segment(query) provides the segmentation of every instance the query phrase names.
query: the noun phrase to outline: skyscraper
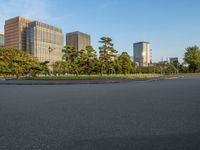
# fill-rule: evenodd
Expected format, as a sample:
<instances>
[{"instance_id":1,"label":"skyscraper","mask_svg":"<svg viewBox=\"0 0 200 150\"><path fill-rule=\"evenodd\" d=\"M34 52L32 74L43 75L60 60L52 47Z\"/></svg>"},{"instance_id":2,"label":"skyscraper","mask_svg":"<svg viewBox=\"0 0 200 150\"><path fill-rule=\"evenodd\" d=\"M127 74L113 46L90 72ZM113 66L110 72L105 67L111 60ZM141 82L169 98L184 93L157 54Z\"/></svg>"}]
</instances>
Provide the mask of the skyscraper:
<instances>
[{"instance_id":1,"label":"skyscraper","mask_svg":"<svg viewBox=\"0 0 200 150\"><path fill-rule=\"evenodd\" d=\"M146 67L150 65L151 61L151 55L150 44L149 42L141 41L143 42L134 43L134 61L139 64L140 67Z\"/></svg>"},{"instance_id":2,"label":"skyscraper","mask_svg":"<svg viewBox=\"0 0 200 150\"><path fill-rule=\"evenodd\" d=\"M4 47L4 34L2 33L0 33L0 47Z\"/></svg>"},{"instance_id":3,"label":"skyscraper","mask_svg":"<svg viewBox=\"0 0 200 150\"><path fill-rule=\"evenodd\" d=\"M16 48L21 50L26 51L26 30L28 26L29 23L32 22L30 19L28 19L21 17L18 16L18 17L13 18L5 21L4 31L5 33L5 47L12 48Z\"/></svg>"},{"instance_id":4,"label":"skyscraper","mask_svg":"<svg viewBox=\"0 0 200 150\"><path fill-rule=\"evenodd\" d=\"M64 44L63 45L64 40L62 30L59 28L37 21L33 21L35 22L29 23L27 30L27 53L29 53L38 58L40 62L41 60L42 62L46 61L50 61L50 65L56 61L61 61L62 59L63 54L62 51Z\"/></svg>"},{"instance_id":5,"label":"skyscraper","mask_svg":"<svg viewBox=\"0 0 200 150\"><path fill-rule=\"evenodd\" d=\"M84 47L91 45L91 39L90 35L77 31L75 32L67 33L66 36L66 45L69 45L74 47L78 50L80 51L81 50L86 48Z\"/></svg>"}]
</instances>

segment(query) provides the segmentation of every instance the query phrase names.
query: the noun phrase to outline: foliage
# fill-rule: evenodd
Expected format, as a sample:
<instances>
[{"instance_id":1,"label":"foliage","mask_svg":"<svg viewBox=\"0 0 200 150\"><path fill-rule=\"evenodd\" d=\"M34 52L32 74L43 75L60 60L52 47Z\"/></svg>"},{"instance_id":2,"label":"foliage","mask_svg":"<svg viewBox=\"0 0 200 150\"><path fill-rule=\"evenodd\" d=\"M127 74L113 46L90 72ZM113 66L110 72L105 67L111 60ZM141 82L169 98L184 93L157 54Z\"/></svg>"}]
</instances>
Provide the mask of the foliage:
<instances>
[{"instance_id":1,"label":"foliage","mask_svg":"<svg viewBox=\"0 0 200 150\"><path fill-rule=\"evenodd\" d=\"M38 61L29 55L22 51L17 49L11 48L0 48L0 74L7 76L8 75L15 75L18 80L19 76L25 75L28 74L35 76L37 74L42 72L40 71L43 71L45 65L41 65Z\"/></svg>"},{"instance_id":2,"label":"foliage","mask_svg":"<svg viewBox=\"0 0 200 150\"><path fill-rule=\"evenodd\" d=\"M110 74L114 73L115 69L114 70L115 66L115 60L117 52L113 47L115 45L112 43L112 39L108 37L102 37L99 42L100 43L103 45L100 47L99 48L100 52L99 50L100 57L99 55L100 72L101 76L105 73Z\"/></svg>"},{"instance_id":3,"label":"foliage","mask_svg":"<svg viewBox=\"0 0 200 150\"><path fill-rule=\"evenodd\" d=\"M172 64L167 64L164 69L164 73L167 74L177 74L177 70L175 66Z\"/></svg>"},{"instance_id":4,"label":"foliage","mask_svg":"<svg viewBox=\"0 0 200 150\"><path fill-rule=\"evenodd\" d=\"M120 55L117 55L118 52L114 49L114 45L111 38L107 37L102 37L99 42L101 45L99 48L99 58L97 58L96 52L92 46L87 46L83 49L79 51L72 46L66 45L63 50L64 54L63 57L63 61L58 61L53 64L53 73L55 76L59 76L67 74L70 75L76 74L77 79L79 75L81 79L85 75L89 75L85 78L97 78L100 73L101 78L122 78L122 74L128 78L132 78L135 74L142 75L151 74L155 75L162 74L189 73L187 72L200 72L200 51L199 47L195 46L187 48L185 54L184 63L175 62L171 64L164 64L159 66L137 67L136 63L132 61L128 53L123 51ZM36 59L22 51L17 49L9 48L0 48L0 75L7 76L16 76L17 79L21 76L29 76L35 77L42 74L45 75L49 74L48 61L44 62L40 62ZM129 74L133 74L132 76Z\"/></svg>"},{"instance_id":5,"label":"foliage","mask_svg":"<svg viewBox=\"0 0 200 150\"><path fill-rule=\"evenodd\" d=\"M190 71L195 73L196 72L200 72L200 51L199 47L195 46L191 47L188 47L186 50L185 56L184 58L185 62L189 64L189 69Z\"/></svg>"},{"instance_id":6,"label":"foliage","mask_svg":"<svg viewBox=\"0 0 200 150\"><path fill-rule=\"evenodd\" d=\"M151 73L156 74L161 74L162 72L162 68L158 66L150 66L148 67L138 67L132 72L134 73L138 73L149 74L153 74Z\"/></svg>"},{"instance_id":7,"label":"foliage","mask_svg":"<svg viewBox=\"0 0 200 150\"><path fill-rule=\"evenodd\" d=\"M65 53L63 57L64 61L65 59L67 69L66 72L72 74L76 74L77 77L79 75L81 70L80 69L80 65L79 67L80 63L79 54L78 50L77 50L72 46L67 45L66 47L65 45L63 52Z\"/></svg>"},{"instance_id":8,"label":"foliage","mask_svg":"<svg viewBox=\"0 0 200 150\"><path fill-rule=\"evenodd\" d=\"M122 53L118 58L118 60L116 64L117 64L118 68L118 72L123 73L125 75L130 73L133 69L133 67L132 62L128 53L126 52L122 52Z\"/></svg>"},{"instance_id":9,"label":"foliage","mask_svg":"<svg viewBox=\"0 0 200 150\"><path fill-rule=\"evenodd\" d=\"M55 76L57 75L61 76L59 75L65 75L66 71L66 66L65 62L61 61L56 61L53 65L53 73Z\"/></svg>"},{"instance_id":10,"label":"foliage","mask_svg":"<svg viewBox=\"0 0 200 150\"><path fill-rule=\"evenodd\" d=\"M189 73L190 72L189 69L188 65L184 63L182 63L181 65L180 63L178 70L179 68L179 73Z\"/></svg>"},{"instance_id":11,"label":"foliage","mask_svg":"<svg viewBox=\"0 0 200 150\"><path fill-rule=\"evenodd\" d=\"M93 48L92 46L85 46L87 47L79 52L79 56L81 71L82 74L87 74L89 75L93 73L93 71L94 73L96 68L97 62L97 57L96 52Z\"/></svg>"}]
</instances>

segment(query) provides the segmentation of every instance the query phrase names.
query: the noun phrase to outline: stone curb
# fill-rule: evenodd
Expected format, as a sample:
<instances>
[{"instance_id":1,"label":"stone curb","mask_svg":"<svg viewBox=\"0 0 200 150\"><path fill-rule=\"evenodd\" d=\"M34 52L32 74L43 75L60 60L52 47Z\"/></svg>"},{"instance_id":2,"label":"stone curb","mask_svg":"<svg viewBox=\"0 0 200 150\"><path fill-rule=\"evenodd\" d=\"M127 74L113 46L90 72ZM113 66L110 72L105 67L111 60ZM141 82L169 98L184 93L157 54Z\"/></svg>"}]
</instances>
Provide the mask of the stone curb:
<instances>
[{"instance_id":1,"label":"stone curb","mask_svg":"<svg viewBox=\"0 0 200 150\"><path fill-rule=\"evenodd\" d=\"M124 79L106 80L67 80L69 81L63 80L58 81L54 80L50 81L40 80L16 80L0 81L0 85L75 85L92 84L115 84L120 83L133 81L137 82L144 81L151 81L149 82L164 80L173 80L181 78L184 78L182 77L165 77L163 78L154 78L132 79Z\"/></svg>"}]
</instances>

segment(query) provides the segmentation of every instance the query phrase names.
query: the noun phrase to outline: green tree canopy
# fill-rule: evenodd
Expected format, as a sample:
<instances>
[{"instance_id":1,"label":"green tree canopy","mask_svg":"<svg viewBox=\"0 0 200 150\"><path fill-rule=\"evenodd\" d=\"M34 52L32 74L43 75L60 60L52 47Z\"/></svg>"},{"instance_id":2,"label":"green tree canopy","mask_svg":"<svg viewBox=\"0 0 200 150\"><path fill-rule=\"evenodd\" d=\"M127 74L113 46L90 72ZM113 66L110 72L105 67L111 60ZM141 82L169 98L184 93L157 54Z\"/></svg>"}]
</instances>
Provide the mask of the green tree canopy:
<instances>
[{"instance_id":1,"label":"green tree canopy","mask_svg":"<svg viewBox=\"0 0 200 150\"><path fill-rule=\"evenodd\" d=\"M79 54L80 64L81 70L83 74L92 74L90 73L95 72L95 67L97 59L96 51L94 50L92 46L86 46L86 48L80 51Z\"/></svg>"},{"instance_id":2,"label":"green tree canopy","mask_svg":"<svg viewBox=\"0 0 200 150\"><path fill-rule=\"evenodd\" d=\"M100 47L99 48L100 51L99 52L100 56L99 57L100 69L101 77L103 73L113 73L115 65L115 60L117 53L117 51L113 48L114 44L112 43L112 39L108 37L102 37L99 42L100 43L103 45Z\"/></svg>"},{"instance_id":3,"label":"green tree canopy","mask_svg":"<svg viewBox=\"0 0 200 150\"><path fill-rule=\"evenodd\" d=\"M167 64L164 69L165 74L176 74L178 72L176 68L173 64Z\"/></svg>"},{"instance_id":4,"label":"green tree canopy","mask_svg":"<svg viewBox=\"0 0 200 150\"><path fill-rule=\"evenodd\" d=\"M72 74L76 74L77 77L79 75L81 70L80 69L80 63L79 54L78 50L77 50L72 46L67 45L66 47L65 45L63 52L64 52L64 56L63 57L65 61L67 70L65 71L68 73Z\"/></svg>"},{"instance_id":5,"label":"green tree canopy","mask_svg":"<svg viewBox=\"0 0 200 150\"><path fill-rule=\"evenodd\" d=\"M56 75L60 75L58 76L62 75L65 75L66 71L66 63L62 61L56 61L53 65L53 74Z\"/></svg>"},{"instance_id":6,"label":"green tree canopy","mask_svg":"<svg viewBox=\"0 0 200 150\"><path fill-rule=\"evenodd\" d=\"M200 70L200 51L199 47L195 46L191 47L188 47L186 50L185 56L184 58L185 62L189 64L189 67L190 71L195 72L199 72Z\"/></svg>"},{"instance_id":7,"label":"green tree canopy","mask_svg":"<svg viewBox=\"0 0 200 150\"><path fill-rule=\"evenodd\" d=\"M121 72L125 75L129 73L133 70L133 67L131 59L128 53L126 52L122 52L122 54L118 57L118 61L120 66Z\"/></svg>"},{"instance_id":8,"label":"green tree canopy","mask_svg":"<svg viewBox=\"0 0 200 150\"><path fill-rule=\"evenodd\" d=\"M0 73L4 75L16 75L17 78L19 78L19 76L24 75L30 73L30 74L34 74L39 72L43 70L42 69L40 62L35 59L31 56L20 50L13 48L0 48Z\"/></svg>"},{"instance_id":9,"label":"green tree canopy","mask_svg":"<svg viewBox=\"0 0 200 150\"><path fill-rule=\"evenodd\" d=\"M64 54L63 58L68 64L69 62L69 64L74 62L76 58L77 56L78 58L78 50L75 49L75 47L68 45L66 46L65 46L63 50Z\"/></svg>"}]
</instances>

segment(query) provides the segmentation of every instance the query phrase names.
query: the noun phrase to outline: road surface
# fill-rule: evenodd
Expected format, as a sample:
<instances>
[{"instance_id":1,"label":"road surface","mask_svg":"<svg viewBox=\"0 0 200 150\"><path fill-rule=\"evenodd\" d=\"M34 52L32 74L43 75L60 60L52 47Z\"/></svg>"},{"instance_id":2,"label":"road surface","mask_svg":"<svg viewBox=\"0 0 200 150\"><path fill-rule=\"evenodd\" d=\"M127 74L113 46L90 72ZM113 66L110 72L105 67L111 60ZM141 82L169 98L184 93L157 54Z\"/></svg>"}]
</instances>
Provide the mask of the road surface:
<instances>
[{"instance_id":1,"label":"road surface","mask_svg":"<svg viewBox=\"0 0 200 150\"><path fill-rule=\"evenodd\" d=\"M200 150L200 78L183 78L185 79L154 81L137 81L106 84L56 85L0 85L0 150Z\"/></svg>"}]
</instances>

